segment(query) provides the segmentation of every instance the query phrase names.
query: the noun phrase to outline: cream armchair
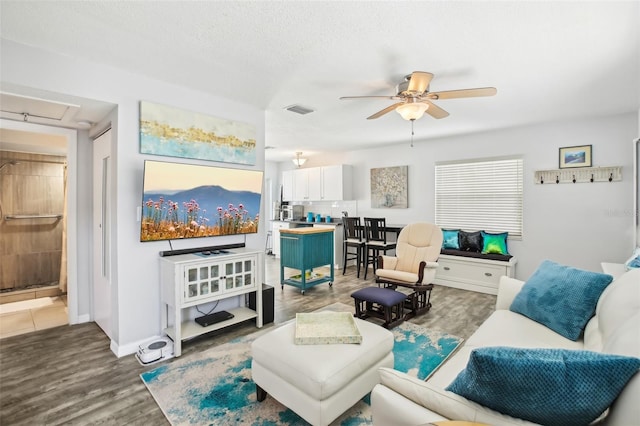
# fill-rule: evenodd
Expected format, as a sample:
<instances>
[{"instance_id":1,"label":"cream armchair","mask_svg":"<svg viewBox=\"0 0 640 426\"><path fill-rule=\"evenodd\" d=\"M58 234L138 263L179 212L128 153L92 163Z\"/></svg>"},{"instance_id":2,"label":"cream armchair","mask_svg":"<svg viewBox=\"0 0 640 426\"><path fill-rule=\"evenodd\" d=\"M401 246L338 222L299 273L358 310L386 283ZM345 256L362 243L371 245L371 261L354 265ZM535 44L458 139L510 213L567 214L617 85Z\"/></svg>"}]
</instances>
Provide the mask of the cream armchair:
<instances>
[{"instance_id":1,"label":"cream armchair","mask_svg":"<svg viewBox=\"0 0 640 426\"><path fill-rule=\"evenodd\" d=\"M433 287L432 281L435 277L437 266L437 260L439 256L443 240L442 229L436 225L422 222L409 224L401 230L397 241L396 256L390 256L382 255L378 257L378 267L375 272L377 285L395 289L399 286L407 288L412 291L408 296L407 307L410 311L405 315L405 319L427 312L431 308L430 293Z\"/></svg>"}]
</instances>

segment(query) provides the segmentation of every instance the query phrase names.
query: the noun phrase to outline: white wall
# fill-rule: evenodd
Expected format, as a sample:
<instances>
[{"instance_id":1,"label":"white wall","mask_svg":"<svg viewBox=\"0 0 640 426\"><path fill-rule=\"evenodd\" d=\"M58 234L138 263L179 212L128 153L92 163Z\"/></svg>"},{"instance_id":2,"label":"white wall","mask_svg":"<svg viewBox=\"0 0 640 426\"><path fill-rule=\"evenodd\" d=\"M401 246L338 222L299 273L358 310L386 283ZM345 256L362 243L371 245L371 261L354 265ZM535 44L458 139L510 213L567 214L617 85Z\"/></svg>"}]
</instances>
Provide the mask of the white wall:
<instances>
[{"instance_id":1,"label":"white wall","mask_svg":"<svg viewBox=\"0 0 640 426\"><path fill-rule=\"evenodd\" d=\"M118 105L117 120L113 123L115 144L113 148L115 177L113 200L113 215L116 227L114 231L112 276L114 316L114 335L111 348L119 355L134 351L138 342L160 334L160 312L158 251L169 250L168 242L139 243L139 223L136 217L137 207L141 204L143 163L146 158L161 158L139 154L139 138L138 134L139 104L141 100L165 104L184 109L254 124L257 131L257 163L253 169L264 170L264 112L251 106L147 78L120 70L56 54L2 39L1 45L2 57L0 73L3 82L108 102ZM175 242L173 248L179 249L244 241L238 237L219 237ZM91 200L90 185L83 184L91 181L91 170L82 166L79 170L79 199ZM80 315L90 313L90 279L79 283L82 288L79 294L83 299L80 303ZM258 235L247 236L247 246L264 248L265 229L264 225ZM79 164L91 164L91 150L83 146L78 148ZM79 203L78 217L91 217L90 203ZM78 246L91 248L90 235L86 232ZM79 275L87 277L86 265L78 265ZM170 159L177 161L210 164L193 160ZM225 163L224 167L242 167ZM91 257L83 257L84 263ZM260 216L265 216L263 207Z\"/></svg>"},{"instance_id":2,"label":"white wall","mask_svg":"<svg viewBox=\"0 0 640 426\"><path fill-rule=\"evenodd\" d=\"M524 234L521 241L509 240L509 251L518 258L516 273L518 278L527 279L543 259L547 259L585 269L600 271L600 262L624 262L632 253L634 237L633 206L632 140L637 136L638 116L635 112L611 117L592 118L578 121L554 123L441 139L417 142L412 149L409 143L380 148L314 157L307 162L310 167L329 164L345 163L353 165L353 188L360 216L385 216L390 223L408 223L414 221L434 221L434 164L440 161L516 155L523 155L525 171L524 202ZM623 166L623 182L576 184L534 184L534 170L558 168L558 148L576 145L593 145L593 166ZM370 168L409 165L409 209L372 209L370 199ZM281 168L289 168L284 161Z\"/></svg>"}]
</instances>

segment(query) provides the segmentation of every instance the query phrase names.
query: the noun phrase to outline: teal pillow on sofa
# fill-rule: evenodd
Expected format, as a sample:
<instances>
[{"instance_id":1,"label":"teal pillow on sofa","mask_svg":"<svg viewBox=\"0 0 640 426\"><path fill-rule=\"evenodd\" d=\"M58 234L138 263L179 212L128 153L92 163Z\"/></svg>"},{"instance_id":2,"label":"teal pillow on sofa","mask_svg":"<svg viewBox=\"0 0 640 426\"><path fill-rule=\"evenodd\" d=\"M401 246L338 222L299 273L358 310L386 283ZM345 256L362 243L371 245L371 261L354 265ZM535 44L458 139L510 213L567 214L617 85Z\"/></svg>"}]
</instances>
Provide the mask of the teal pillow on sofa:
<instances>
[{"instance_id":1,"label":"teal pillow on sofa","mask_svg":"<svg viewBox=\"0 0 640 426\"><path fill-rule=\"evenodd\" d=\"M457 250L460 248L459 243L459 230L449 230L443 229L443 242L442 249L453 249Z\"/></svg>"},{"instance_id":2,"label":"teal pillow on sofa","mask_svg":"<svg viewBox=\"0 0 640 426\"><path fill-rule=\"evenodd\" d=\"M507 240L508 234L507 232L503 233L494 234L481 231L482 238L483 242L483 248L481 252L483 254L496 254L509 255L507 247Z\"/></svg>"},{"instance_id":3,"label":"teal pillow on sofa","mask_svg":"<svg viewBox=\"0 0 640 426\"><path fill-rule=\"evenodd\" d=\"M636 268L640 268L640 247L637 247L634 251L631 258L628 259L625 263L625 269L628 270Z\"/></svg>"},{"instance_id":4,"label":"teal pillow on sofa","mask_svg":"<svg viewBox=\"0 0 640 426\"><path fill-rule=\"evenodd\" d=\"M590 318L594 315L596 306L600 295L613 279L610 275L592 272L558 264L549 260L545 260L525 283L511 304L510 309L546 326L561 335L573 341L577 341Z\"/></svg>"},{"instance_id":5,"label":"teal pillow on sofa","mask_svg":"<svg viewBox=\"0 0 640 426\"><path fill-rule=\"evenodd\" d=\"M446 389L498 412L544 425L585 426L600 416L611 404L640 367L640 359L610 354L578 350L554 349L529 349L506 347L487 347L473 350L466 367Z\"/></svg>"}]
</instances>

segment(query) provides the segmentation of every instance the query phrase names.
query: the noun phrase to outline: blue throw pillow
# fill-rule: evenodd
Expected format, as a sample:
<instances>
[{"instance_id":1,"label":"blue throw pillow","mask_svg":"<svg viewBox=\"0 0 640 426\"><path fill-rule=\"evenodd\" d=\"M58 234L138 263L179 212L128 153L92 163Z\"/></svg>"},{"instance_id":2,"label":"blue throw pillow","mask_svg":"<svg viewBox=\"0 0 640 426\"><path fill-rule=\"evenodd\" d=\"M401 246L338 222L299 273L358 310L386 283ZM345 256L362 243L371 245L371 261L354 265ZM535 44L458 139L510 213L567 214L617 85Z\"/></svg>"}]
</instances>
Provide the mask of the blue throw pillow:
<instances>
[{"instance_id":1,"label":"blue throw pillow","mask_svg":"<svg viewBox=\"0 0 640 426\"><path fill-rule=\"evenodd\" d=\"M454 249L458 250L460 248L458 236L459 230L447 230L443 229L443 242L442 249Z\"/></svg>"},{"instance_id":2,"label":"blue throw pillow","mask_svg":"<svg viewBox=\"0 0 640 426\"><path fill-rule=\"evenodd\" d=\"M609 407L640 367L640 359L610 354L578 350L554 349L527 349L507 347L486 347L472 351L467 366L446 389L496 411L518 418L545 425L584 426L596 419Z\"/></svg>"},{"instance_id":3,"label":"blue throw pillow","mask_svg":"<svg viewBox=\"0 0 640 426\"><path fill-rule=\"evenodd\" d=\"M636 268L640 268L640 247L637 247L634 251L632 255L625 263L625 269L628 270Z\"/></svg>"},{"instance_id":4,"label":"blue throw pillow","mask_svg":"<svg viewBox=\"0 0 640 426\"><path fill-rule=\"evenodd\" d=\"M509 255L507 247L507 241L508 233L502 233L494 234L481 231L482 238L483 242L483 248L481 252L483 254L496 254Z\"/></svg>"},{"instance_id":5,"label":"blue throw pillow","mask_svg":"<svg viewBox=\"0 0 640 426\"><path fill-rule=\"evenodd\" d=\"M546 326L561 335L575 342L580 336L589 319L594 315L599 296L614 278L610 275L592 272L558 264L546 259L523 286L512 302L510 309Z\"/></svg>"}]
</instances>

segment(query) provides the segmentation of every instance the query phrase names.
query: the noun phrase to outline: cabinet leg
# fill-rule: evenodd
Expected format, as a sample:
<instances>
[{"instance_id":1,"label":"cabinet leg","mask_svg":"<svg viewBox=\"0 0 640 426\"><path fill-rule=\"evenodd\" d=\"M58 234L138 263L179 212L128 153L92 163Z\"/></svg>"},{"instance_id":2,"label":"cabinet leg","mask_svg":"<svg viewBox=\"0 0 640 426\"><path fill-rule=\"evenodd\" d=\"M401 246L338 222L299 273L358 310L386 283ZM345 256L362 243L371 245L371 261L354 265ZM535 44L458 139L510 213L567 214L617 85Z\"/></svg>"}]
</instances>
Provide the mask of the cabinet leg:
<instances>
[{"instance_id":1,"label":"cabinet leg","mask_svg":"<svg viewBox=\"0 0 640 426\"><path fill-rule=\"evenodd\" d=\"M258 402L261 402L265 400L267 395L267 392L258 385L256 383L256 397Z\"/></svg>"}]
</instances>

